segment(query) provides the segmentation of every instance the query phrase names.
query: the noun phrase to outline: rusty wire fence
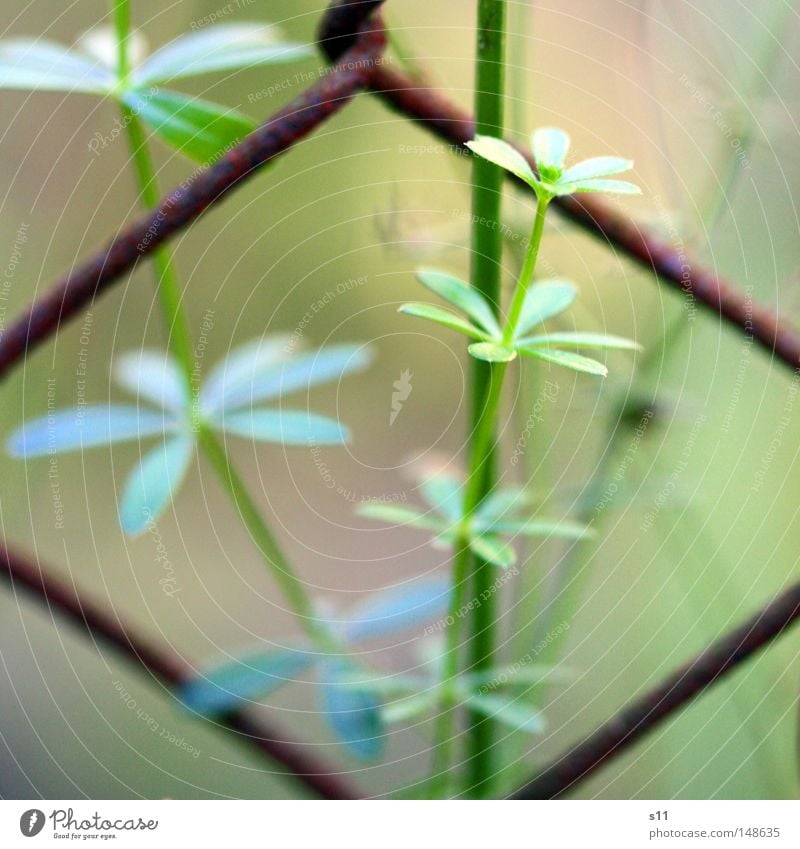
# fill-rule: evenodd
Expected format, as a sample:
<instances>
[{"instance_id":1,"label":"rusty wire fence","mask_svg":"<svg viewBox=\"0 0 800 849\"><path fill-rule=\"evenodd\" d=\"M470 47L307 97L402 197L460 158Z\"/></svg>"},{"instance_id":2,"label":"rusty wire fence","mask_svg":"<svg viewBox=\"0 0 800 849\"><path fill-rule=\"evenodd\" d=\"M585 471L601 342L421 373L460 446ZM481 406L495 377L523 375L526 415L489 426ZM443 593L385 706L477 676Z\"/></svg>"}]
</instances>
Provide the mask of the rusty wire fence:
<instances>
[{"instance_id":1,"label":"rusty wire fence","mask_svg":"<svg viewBox=\"0 0 800 849\"><path fill-rule=\"evenodd\" d=\"M331 65L329 71L213 165L198 172L164 197L156 210L124 228L105 246L60 279L4 332L0 340L0 378L22 363L25 356L115 283L138 262L207 213L212 213L237 188L363 93L380 97L390 108L457 148L474 136L474 119L436 90L380 61L387 41L379 11L385 0L335 0L322 16L317 43ZM650 690L630 701L605 723L539 770L511 799L551 799L565 794L790 628L800 616L800 583L793 584L744 623L721 637ZM800 334L772 310L755 304L742 289L696 262L688 266L674 245L599 201L581 196L558 199L560 213L649 271L658 283L681 290L685 296L748 336L794 373L800 366ZM16 590L29 593L90 635L95 642L111 646L168 688L177 687L190 673L183 659L167 647L152 644L138 636L135 629L90 601L80 589L53 578L46 565L5 543L0 543L0 571ZM319 760L308 748L267 726L242 710L225 716L219 725L278 764L315 795L331 799L352 799L362 795L334 767Z\"/></svg>"}]
</instances>

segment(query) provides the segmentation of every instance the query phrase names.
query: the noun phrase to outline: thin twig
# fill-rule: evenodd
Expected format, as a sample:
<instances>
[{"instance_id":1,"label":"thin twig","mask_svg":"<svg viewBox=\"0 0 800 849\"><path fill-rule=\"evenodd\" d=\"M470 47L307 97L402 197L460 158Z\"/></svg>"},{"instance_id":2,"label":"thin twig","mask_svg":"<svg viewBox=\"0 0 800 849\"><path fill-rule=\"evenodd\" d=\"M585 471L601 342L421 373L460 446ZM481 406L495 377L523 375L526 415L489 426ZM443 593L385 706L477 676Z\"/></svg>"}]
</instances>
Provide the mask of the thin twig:
<instances>
[{"instance_id":1,"label":"thin twig","mask_svg":"<svg viewBox=\"0 0 800 849\"><path fill-rule=\"evenodd\" d=\"M650 691L632 701L586 738L559 756L512 796L513 799L553 799L572 789L638 741L733 669L767 646L800 618L800 583L796 583L742 625L712 643L691 661L678 669Z\"/></svg>"},{"instance_id":2,"label":"thin twig","mask_svg":"<svg viewBox=\"0 0 800 849\"><path fill-rule=\"evenodd\" d=\"M64 614L76 625L87 632L92 639L109 645L172 690L191 676L191 670L180 657L160 647L156 647L136 634L134 629L95 603L88 600L66 582L56 579L37 562L0 544L0 575L8 580L14 590L23 589L49 608ZM256 719L243 711L236 711L217 720L218 724L232 731L241 739L256 746L260 751L282 766L311 792L327 799L357 799L358 794L341 775L304 751L301 745L285 739L282 733L267 728L261 719Z\"/></svg>"}]
</instances>

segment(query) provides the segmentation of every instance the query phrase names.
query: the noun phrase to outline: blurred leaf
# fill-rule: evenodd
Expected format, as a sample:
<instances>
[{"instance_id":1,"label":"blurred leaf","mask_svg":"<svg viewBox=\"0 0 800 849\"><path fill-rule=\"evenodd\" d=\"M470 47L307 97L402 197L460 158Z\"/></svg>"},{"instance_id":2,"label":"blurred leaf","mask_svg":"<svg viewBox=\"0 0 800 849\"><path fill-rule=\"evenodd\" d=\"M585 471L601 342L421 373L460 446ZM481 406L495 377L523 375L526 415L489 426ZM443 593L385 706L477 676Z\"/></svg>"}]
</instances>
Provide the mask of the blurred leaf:
<instances>
[{"instance_id":1,"label":"blurred leaf","mask_svg":"<svg viewBox=\"0 0 800 849\"><path fill-rule=\"evenodd\" d=\"M251 340L235 348L220 362L212 368L201 389L200 401L204 411L211 412L235 406L234 399L241 399L238 404L246 403L251 399L254 382L263 370L272 368L290 357L290 346L292 337L288 334L273 334L265 337Z\"/></svg>"},{"instance_id":2,"label":"blurred leaf","mask_svg":"<svg viewBox=\"0 0 800 849\"><path fill-rule=\"evenodd\" d=\"M224 151L237 143L254 129L256 125L251 119L235 110L175 92L163 90L149 91L132 89L123 92L122 98L126 105L146 123L168 144L183 154L201 163L211 163Z\"/></svg>"},{"instance_id":3,"label":"blurred leaf","mask_svg":"<svg viewBox=\"0 0 800 849\"><path fill-rule=\"evenodd\" d=\"M123 405L90 405L80 408L57 411L26 423L12 434L7 443L8 453L15 457L32 457L159 435L175 429L175 422L165 418L164 413Z\"/></svg>"},{"instance_id":4,"label":"blurred leaf","mask_svg":"<svg viewBox=\"0 0 800 849\"><path fill-rule=\"evenodd\" d=\"M564 171L560 182L567 183L608 176L630 170L633 166L633 161L624 158L611 156L589 158L577 164Z\"/></svg>"},{"instance_id":5,"label":"blurred leaf","mask_svg":"<svg viewBox=\"0 0 800 849\"><path fill-rule=\"evenodd\" d=\"M397 525L407 525L428 530L440 531L446 525L438 518L422 513L415 509L396 504L380 503L365 503L360 505L357 512L367 518L385 521Z\"/></svg>"},{"instance_id":6,"label":"blurred leaf","mask_svg":"<svg viewBox=\"0 0 800 849\"><path fill-rule=\"evenodd\" d=\"M438 689L434 689L418 693L403 698L397 699L382 706L381 711L383 720L386 725L391 725L409 721L429 711L434 708L439 697Z\"/></svg>"},{"instance_id":7,"label":"blurred leaf","mask_svg":"<svg viewBox=\"0 0 800 849\"><path fill-rule=\"evenodd\" d=\"M179 488L187 472L195 443L191 436L180 436L161 443L147 453L129 477L124 489L120 505L120 519L124 532L133 535L146 531L151 522L155 522L171 502L173 495Z\"/></svg>"},{"instance_id":8,"label":"blurred leaf","mask_svg":"<svg viewBox=\"0 0 800 849\"><path fill-rule=\"evenodd\" d=\"M546 727L543 715L537 708L526 704L519 698L508 697L494 693L476 693L467 699L470 708L479 712L515 730L531 733L542 733Z\"/></svg>"},{"instance_id":9,"label":"blurred leaf","mask_svg":"<svg viewBox=\"0 0 800 849\"><path fill-rule=\"evenodd\" d=\"M540 537L550 537L564 539L579 539L593 535L593 530L584 524L568 521L528 520L523 519L517 520L512 519L495 521L488 524L487 529L492 532L507 535L520 535Z\"/></svg>"},{"instance_id":10,"label":"blurred leaf","mask_svg":"<svg viewBox=\"0 0 800 849\"><path fill-rule=\"evenodd\" d=\"M21 90L78 92L101 95L107 94L115 85L115 77L101 66L59 44L41 39L10 39L0 41L0 88Z\"/></svg>"},{"instance_id":11,"label":"blurred leaf","mask_svg":"<svg viewBox=\"0 0 800 849\"><path fill-rule=\"evenodd\" d=\"M178 693L180 699L189 709L206 716L224 714L242 707L242 702L264 699L291 681L314 664L316 660L315 656L298 648L255 653L217 666L204 675L191 680L181 686Z\"/></svg>"},{"instance_id":12,"label":"blurred leaf","mask_svg":"<svg viewBox=\"0 0 800 849\"><path fill-rule=\"evenodd\" d=\"M177 412L186 410L189 406L189 389L185 379L178 365L167 352L143 350L124 354L116 361L115 368L116 378L121 385L136 395L149 400L161 407Z\"/></svg>"},{"instance_id":13,"label":"blurred leaf","mask_svg":"<svg viewBox=\"0 0 800 849\"><path fill-rule=\"evenodd\" d=\"M287 445L335 445L344 443L350 438L346 428L334 419L302 411L275 409L256 409L230 413L220 419L220 425L225 432L257 441L272 442Z\"/></svg>"},{"instance_id":14,"label":"blurred leaf","mask_svg":"<svg viewBox=\"0 0 800 849\"><path fill-rule=\"evenodd\" d=\"M642 349L640 345L629 339L607 334L584 332L563 332L529 337L517 341L520 346L530 347L541 346L572 345L581 347L634 350Z\"/></svg>"},{"instance_id":15,"label":"blurred leaf","mask_svg":"<svg viewBox=\"0 0 800 849\"><path fill-rule=\"evenodd\" d=\"M475 139L466 143L467 147L474 153L517 176L530 185L535 185L536 179L533 171L527 161L514 147L502 140L490 136L478 135Z\"/></svg>"},{"instance_id":16,"label":"blurred leaf","mask_svg":"<svg viewBox=\"0 0 800 849\"><path fill-rule=\"evenodd\" d=\"M482 501L476 513L476 518L483 520L493 520L526 506L530 501L530 495L526 490L515 487L504 487L494 491Z\"/></svg>"},{"instance_id":17,"label":"blurred leaf","mask_svg":"<svg viewBox=\"0 0 800 849\"><path fill-rule=\"evenodd\" d=\"M468 345L468 350L471 355L476 358L488 362L509 362L516 358L517 352L512 348L492 342L481 342Z\"/></svg>"},{"instance_id":18,"label":"blurred leaf","mask_svg":"<svg viewBox=\"0 0 800 849\"><path fill-rule=\"evenodd\" d=\"M348 620L343 627L344 638L349 642L386 636L421 627L446 614L450 603L452 583L448 575L417 580L373 594L349 611Z\"/></svg>"},{"instance_id":19,"label":"blurred leaf","mask_svg":"<svg viewBox=\"0 0 800 849\"><path fill-rule=\"evenodd\" d=\"M577 296L577 288L570 282L558 278L535 282L528 291L524 302L516 332L518 338L532 327L564 311L573 303Z\"/></svg>"},{"instance_id":20,"label":"blurred leaf","mask_svg":"<svg viewBox=\"0 0 800 849\"><path fill-rule=\"evenodd\" d=\"M544 127L534 131L531 137L531 146L537 166L543 179L549 181L555 173L561 174L570 145L570 139L567 133L560 129L551 127Z\"/></svg>"},{"instance_id":21,"label":"blurred leaf","mask_svg":"<svg viewBox=\"0 0 800 849\"><path fill-rule=\"evenodd\" d=\"M325 663L321 669L319 686L321 698L321 707L332 730L354 756L362 760L373 760L379 757L384 747L384 728L381 716L379 703L373 694L348 680L349 670L345 664L337 663Z\"/></svg>"},{"instance_id":22,"label":"blurred leaf","mask_svg":"<svg viewBox=\"0 0 800 849\"><path fill-rule=\"evenodd\" d=\"M310 47L297 43L283 42L279 31L273 26L252 22L215 24L211 27L182 35L160 48L136 68L133 75L135 85L144 87L157 83L165 83L179 78L226 70L244 69L309 57L314 54Z\"/></svg>"},{"instance_id":23,"label":"blurred leaf","mask_svg":"<svg viewBox=\"0 0 800 849\"><path fill-rule=\"evenodd\" d=\"M517 559L515 551L498 537L484 533L485 534L471 536L469 540L469 547L478 558L504 569L514 565Z\"/></svg>"},{"instance_id":24,"label":"blurred leaf","mask_svg":"<svg viewBox=\"0 0 800 849\"><path fill-rule=\"evenodd\" d=\"M424 318L458 331L477 339L486 339L486 333L469 323L453 312L433 305L418 303L407 303L400 307L398 311L404 314Z\"/></svg>"},{"instance_id":25,"label":"blurred leaf","mask_svg":"<svg viewBox=\"0 0 800 849\"><path fill-rule=\"evenodd\" d=\"M636 195L641 194L641 189L636 185L626 181L606 179L594 179L571 183L558 183L558 194L562 195L575 193L588 192L596 193L600 192L605 193L629 195Z\"/></svg>"},{"instance_id":26,"label":"blurred leaf","mask_svg":"<svg viewBox=\"0 0 800 849\"><path fill-rule=\"evenodd\" d=\"M491 307L482 294L470 285L451 275L431 269L422 269L417 271L417 276L420 282L430 290L462 311L470 318L493 336L499 336L502 332Z\"/></svg>"},{"instance_id":27,"label":"blurred leaf","mask_svg":"<svg viewBox=\"0 0 800 849\"><path fill-rule=\"evenodd\" d=\"M608 372L604 365L592 359L574 353L555 349L530 347L519 347L520 352L524 354L542 359L575 371L606 377Z\"/></svg>"},{"instance_id":28,"label":"blurred leaf","mask_svg":"<svg viewBox=\"0 0 800 849\"><path fill-rule=\"evenodd\" d=\"M235 386L223 389L225 408L230 409L285 395L300 390L306 391L316 385L340 379L346 375L363 370L371 362L371 354L364 346L350 345L333 345L318 350L287 357L280 357L274 361L261 360L252 373L251 379L240 379Z\"/></svg>"},{"instance_id":29,"label":"blurred leaf","mask_svg":"<svg viewBox=\"0 0 800 849\"><path fill-rule=\"evenodd\" d=\"M431 507L453 522L459 521L461 517L463 497L462 492L462 482L457 478L440 473L426 478L420 485L420 489L422 496Z\"/></svg>"}]
</instances>

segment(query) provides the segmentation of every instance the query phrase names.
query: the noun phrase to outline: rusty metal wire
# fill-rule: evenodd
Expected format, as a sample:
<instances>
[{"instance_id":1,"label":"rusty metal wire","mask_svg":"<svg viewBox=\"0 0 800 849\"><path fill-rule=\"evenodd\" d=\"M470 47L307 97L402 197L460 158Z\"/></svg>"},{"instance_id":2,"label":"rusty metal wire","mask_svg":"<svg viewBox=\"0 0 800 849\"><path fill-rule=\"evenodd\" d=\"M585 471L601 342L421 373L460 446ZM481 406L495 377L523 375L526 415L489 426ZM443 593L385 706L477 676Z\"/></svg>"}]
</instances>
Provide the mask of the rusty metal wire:
<instances>
[{"instance_id":1,"label":"rusty metal wire","mask_svg":"<svg viewBox=\"0 0 800 849\"><path fill-rule=\"evenodd\" d=\"M54 578L50 569L17 551L0 544L0 576L9 581L13 590L24 590L49 609L64 615L75 625L84 630L93 641L115 649L169 690L173 690L192 675L192 671L181 658L162 646L155 646L137 634L135 629L123 621L120 617L105 610L64 581ZM266 727L263 721L255 718L244 711L237 711L217 720L219 724L279 764L311 793L330 799L355 799L359 795L336 770L327 766L316 757L309 756L302 746L286 739L280 732Z\"/></svg>"},{"instance_id":2,"label":"rusty metal wire","mask_svg":"<svg viewBox=\"0 0 800 849\"><path fill-rule=\"evenodd\" d=\"M393 109L459 147L474 135L474 119L438 92L378 61L387 41L377 12L385 0L334 0L322 18L318 44L333 65L329 73L288 104L221 159L169 193L154 212L123 228L109 244L61 279L0 337L0 378L64 323L156 248L180 232L268 163L289 149L365 89L373 91ZM649 693L632 703L542 771L511 798L555 798L574 786L786 630L800 615L800 586L796 584L745 624L716 642ZM740 288L698 263L687 263L681 252L645 228L594 199L563 198L557 202L562 213L629 258L654 271L660 281L681 291L749 336L793 371L800 366L800 333L771 310L753 303ZM187 671L182 661L134 636L132 629L87 602L77 591L50 578L37 564L0 546L0 573L86 629L90 635L116 647L168 687L182 680ZM242 712L226 717L225 725L289 770L312 791L326 798L354 798L357 794L343 778Z\"/></svg>"}]
</instances>

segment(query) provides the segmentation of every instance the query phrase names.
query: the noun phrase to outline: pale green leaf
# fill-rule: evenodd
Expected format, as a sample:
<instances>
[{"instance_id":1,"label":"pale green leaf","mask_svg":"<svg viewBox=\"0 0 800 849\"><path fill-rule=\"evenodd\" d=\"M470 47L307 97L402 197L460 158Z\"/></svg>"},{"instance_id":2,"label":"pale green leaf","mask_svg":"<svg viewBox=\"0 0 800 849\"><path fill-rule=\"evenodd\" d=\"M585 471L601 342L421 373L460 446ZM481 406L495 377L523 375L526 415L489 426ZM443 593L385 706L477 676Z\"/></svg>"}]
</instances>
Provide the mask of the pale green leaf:
<instances>
[{"instance_id":1,"label":"pale green leaf","mask_svg":"<svg viewBox=\"0 0 800 849\"><path fill-rule=\"evenodd\" d=\"M641 194L641 189L636 185L626 181L607 179L593 179L572 183L560 183L556 184L557 193L560 195L591 192L592 193L607 193L625 195L637 195Z\"/></svg>"},{"instance_id":2,"label":"pale green leaf","mask_svg":"<svg viewBox=\"0 0 800 849\"><path fill-rule=\"evenodd\" d=\"M235 386L226 387L214 403L218 407L220 396L224 403L224 409L230 410L286 395L301 390L305 392L318 385L340 379L345 376L364 369L372 360L371 350L362 345L341 344L329 346L318 350L285 356L281 354L271 362L268 357L254 364L252 372L248 375L247 370L243 368Z\"/></svg>"},{"instance_id":3,"label":"pale green leaf","mask_svg":"<svg viewBox=\"0 0 800 849\"><path fill-rule=\"evenodd\" d=\"M441 473L437 473L428 477L420 483L420 489L422 496L431 507L454 522L461 518L463 497L462 492L463 484L458 478Z\"/></svg>"},{"instance_id":4,"label":"pale green leaf","mask_svg":"<svg viewBox=\"0 0 800 849\"><path fill-rule=\"evenodd\" d=\"M292 338L289 334L271 334L265 337L251 340L231 350L226 357L212 368L201 389L200 396L200 403L204 412L209 415L215 412L234 408L237 404L251 404L254 384L266 371L270 371L278 367L291 356L292 348L291 344Z\"/></svg>"},{"instance_id":5,"label":"pale green leaf","mask_svg":"<svg viewBox=\"0 0 800 849\"><path fill-rule=\"evenodd\" d=\"M552 348L520 347L520 352L526 355L538 358L572 370L598 376L607 376L607 368L597 361L572 352Z\"/></svg>"},{"instance_id":6,"label":"pale green leaf","mask_svg":"<svg viewBox=\"0 0 800 849\"><path fill-rule=\"evenodd\" d=\"M427 530L440 531L447 526L442 520L429 514L424 514L414 509L399 504L379 503L368 503L361 504L357 511L359 515L371 519L388 522L394 525L407 525Z\"/></svg>"},{"instance_id":7,"label":"pale green leaf","mask_svg":"<svg viewBox=\"0 0 800 849\"><path fill-rule=\"evenodd\" d=\"M225 714L242 707L245 702L265 698L286 684L296 680L298 676L315 663L315 655L298 648L261 651L221 664L202 675L188 681L179 688L178 695L183 704L191 710L206 716Z\"/></svg>"},{"instance_id":8,"label":"pale green leaf","mask_svg":"<svg viewBox=\"0 0 800 849\"><path fill-rule=\"evenodd\" d=\"M543 178L548 181L555 175L561 173L570 145L569 135L561 129L550 127L544 127L534 131L531 138L531 145L537 167Z\"/></svg>"},{"instance_id":9,"label":"pale green leaf","mask_svg":"<svg viewBox=\"0 0 800 849\"><path fill-rule=\"evenodd\" d=\"M520 336L536 325L566 310L576 299L578 291L574 284L568 281L560 279L550 279L535 282L527 292L515 335Z\"/></svg>"},{"instance_id":10,"label":"pale green leaf","mask_svg":"<svg viewBox=\"0 0 800 849\"><path fill-rule=\"evenodd\" d=\"M469 540L469 546L473 553L480 559L504 569L514 565L517 559L515 551L498 537L488 534L472 535Z\"/></svg>"},{"instance_id":11,"label":"pale green leaf","mask_svg":"<svg viewBox=\"0 0 800 849\"><path fill-rule=\"evenodd\" d=\"M255 123L248 117L236 110L167 90L150 91L128 90L121 97L129 108L154 130L161 139L184 155L204 164L212 163L224 152L239 142L255 128Z\"/></svg>"},{"instance_id":12,"label":"pale green leaf","mask_svg":"<svg viewBox=\"0 0 800 849\"><path fill-rule=\"evenodd\" d=\"M367 688L351 683L352 672L344 663L325 663L321 670L319 688L321 700L321 708L332 730L354 756L362 760L375 760L383 750L385 733L378 700Z\"/></svg>"},{"instance_id":13,"label":"pale green leaf","mask_svg":"<svg viewBox=\"0 0 800 849\"><path fill-rule=\"evenodd\" d=\"M161 443L147 453L128 478L120 503L120 520L124 531L131 535L140 534L156 521L170 503L175 493L179 488L187 472L195 443L191 436L180 436Z\"/></svg>"},{"instance_id":14,"label":"pale green leaf","mask_svg":"<svg viewBox=\"0 0 800 849\"><path fill-rule=\"evenodd\" d=\"M604 177L630 170L633 166L633 161L624 158L611 156L603 156L585 160L565 170L562 175L560 182L567 183L572 183L589 179Z\"/></svg>"},{"instance_id":15,"label":"pale green leaf","mask_svg":"<svg viewBox=\"0 0 800 849\"><path fill-rule=\"evenodd\" d=\"M477 339L487 339L487 334L449 310L432 305L419 303L408 303L400 307L398 311L404 314L424 318L458 331Z\"/></svg>"},{"instance_id":16,"label":"pale green leaf","mask_svg":"<svg viewBox=\"0 0 800 849\"><path fill-rule=\"evenodd\" d=\"M467 699L470 708L477 711L514 730L537 734L543 732L546 726L542 712L536 708L527 704L520 698L514 698L494 693L477 693Z\"/></svg>"},{"instance_id":17,"label":"pale green leaf","mask_svg":"<svg viewBox=\"0 0 800 849\"><path fill-rule=\"evenodd\" d=\"M592 536L594 532L586 525L570 521L554 521L542 519L536 519L528 520L502 519L488 524L487 529L494 533L509 535L522 535L536 537L567 539L578 539Z\"/></svg>"},{"instance_id":18,"label":"pale green leaf","mask_svg":"<svg viewBox=\"0 0 800 849\"><path fill-rule=\"evenodd\" d=\"M77 92L101 95L108 93L115 83L115 78L103 67L57 43L39 39L8 39L0 42L0 88L21 90Z\"/></svg>"},{"instance_id":19,"label":"pale green leaf","mask_svg":"<svg viewBox=\"0 0 800 849\"><path fill-rule=\"evenodd\" d=\"M280 63L309 57L314 53L308 46L297 43L282 41L280 32L274 26L248 22L218 24L180 36L157 50L136 69L133 76L134 84L143 87L176 79L214 72L258 67L269 64Z\"/></svg>"},{"instance_id":20,"label":"pale green leaf","mask_svg":"<svg viewBox=\"0 0 800 849\"><path fill-rule=\"evenodd\" d=\"M189 405L189 388L180 368L168 352L150 350L123 353L117 360L114 369L117 381L125 388L137 396L151 401L161 407L177 412L186 410Z\"/></svg>"},{"instance_id":21,"label":"pale green leaf","mask_svg":"<svg viewBox=\"0 0 800 849\"><path fill-rule=\"evenodd\" d=\"M471 355L477 359L491 363L496 362L509 362L515 359L517 355L516 351L512 348L508 347L492 342L481 342L469 345L468 350Z\"/></svg>"},{"instance_id":22,"label":"pale green leaf","mask_svg":"<svg viewBox=\"0 0 800 849\"><path fill-rule=\"evenodd\" d=\"M525 347L571 345L590 348L632 350L640 350L641 346L629 339L613 335L588 332L558 332L555 333L528 337L518 340L517 344Z\"/></svg>"},{"instance_id":23,"label":"pale green leaf","mask_svg":"<svg viewBox=\"0 0 800 849\"><path fill-rule=\"evenodd\" d=\"M176 428L176 423L162 412L123 405L88 405L80 408L57 411L26 423L12 434L7 443L7 449L10 456L30 458L163 434Z\"/></svg>"},{"instance_id":24,"label":"pale green leaf","mask_svg":"<svg viewBox=\"0 0 800 849\"><path fill-rule=\"evenodd\" d=\"M257 441L270 442L286 445L334 445L346 443L349 438L349 431L336 420L303 411L280 409L254 409L229 413L220 419L219 425L227 433Z\"/></svg>"},{"instance_id":25,"label":"pale green leaf","mask_svg":"<svg viewBox=\"0 0 800 849\"><path fill-rule=\"evenodd\" d=\"M533 187L536 182L535 174L526 159L512 146L503 140L491 136L479 135L473 140L466 143L467 147L474 153L517 176Z\"/></svg>"},{"instance_id":26,"label":"pale green leaf","mask_svg":"<svg viewBox=\"0 0 800 849\"><path fill-rule=\"evenodd\" d=\"M449 576L437 575L418 579L371 594L368 598L354 606L347 614L347 620L343 626L344 639L348 642L377 638L419 628L447 614L450 602L452 582Z\"/></svg>"},{"instance_id":27,"label":"pale green leaf","mask_svg":"<svg viewBox=\"0 0 800 849\"><path fill-rule=\"evenodd\" d=\"M481 293L467 283L451 275L431 269L419 269L416 275L422 284L460 310L490 334L498 337L502 332L491 307Z\"/></svg>"}]
</instances>

